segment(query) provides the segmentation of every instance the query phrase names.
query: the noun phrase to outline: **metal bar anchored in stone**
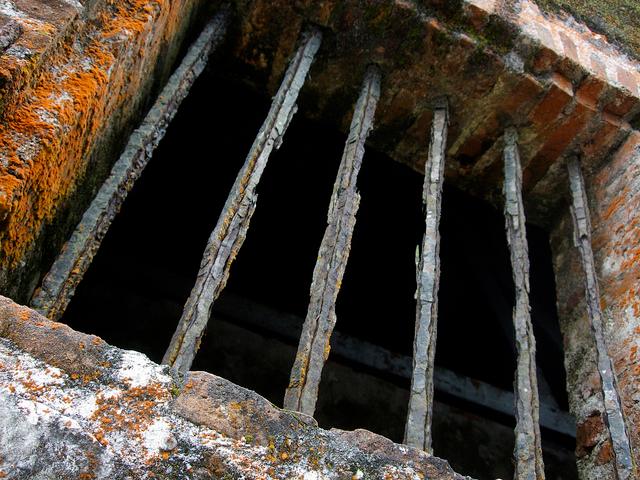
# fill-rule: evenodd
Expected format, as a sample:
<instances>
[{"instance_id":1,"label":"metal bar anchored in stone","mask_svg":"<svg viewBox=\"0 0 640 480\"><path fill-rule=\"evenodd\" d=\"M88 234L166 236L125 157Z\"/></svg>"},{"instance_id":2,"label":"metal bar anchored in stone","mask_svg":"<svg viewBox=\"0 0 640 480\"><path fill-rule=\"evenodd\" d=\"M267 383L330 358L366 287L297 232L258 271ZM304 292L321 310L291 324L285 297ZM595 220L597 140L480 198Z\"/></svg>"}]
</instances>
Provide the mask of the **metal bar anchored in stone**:
<instances>
[{"instance_id":1,"label":"metal bar anchored in stone","mask_svg":"<svg viewBox=\"0 0 640 480\"><path fill-rule=\"evenodd\" d=\"M336 322L335 306L350 251L351 241L360 200L356 185L365 150L365 141L372 127L377 103L380 95L380 73L377 67L371 65L366 72L359 98L356 105L329 207L327 225L318 254L318 259L314 269L310 293L310 302L300 338L297 354L291 371L290 382L285 394L284 408L313 416L317 399L322 370L330 349L330 338Z\"/></svg>"},{"instance_id":2,"label":"metal bar anchored in stone","mask_svg":"<svg viewBox=\"0 0 640 480\"><path fill-rule=\"evenodd\" d=\"M590 216L582 172L578 159L574 157L567 162L571 194L572 195L571 210L574 227L574 237L575 245L579 251L584 274L585 291L587 308L595 341L598 369L601 380L606 419L615 456L615 466L618 480L637 478L635 474L630 444L626 429L621 402L617 388L617 384L611 359L608 353L605 335L605 329L600 302L600 294L591 242L591 231Z\"/></svg>"},{"instance_id":3,"label":"metal bar anchored in stone","mask_svg":"<svg viewBox=\"0 0 640 480\"><path fill-rule=\"evenodd\" d=\"M425 218L425 231L422 244L421 254L417 260L416 321L413 351L413 363L409 404L405 430L404 444L425 450L428 453L432 454L431 437L434 384L434 363L437 333L437 321L438 293L440 273L440 236L439 229L448 123L448 113L446 103L435 108L432 126L429 152L425 168L423 199L426 213Z\"/></svg>"},{"instance_id":4,"label":"metal bar anchored in stone","mask_svg":"<svg viewBox=\"0 0 640 480\"><path fill-rule=\"evenodd\" d=\"M516 386L515 396L516 406L515 410L516 420L515 434L516 440L514 453L515 459L515 470L514 479L519 480L540 480L545 478L542 454L539 421L539 405L536 366L536 352L535 339L530 315L529 294L529 262L525 223L525 216L522 195L522 172L517 143L517 131L511 126L505 133L504 168L505 221L515 287L515 306L513 312L513 318L517 351Z\"/></svg>"},{"instance_id":5,"label":"metal bar anchored in stone","mask_svg":"<svg viewBox=\"0 0 640 480\"><path fill-rule=\"evenodd\" d=\"M309 70L321 43L322 35L319 29L313 28L303 34L301 43L289 65L269 112L250 150L243 166L239 172L216 225L210 236L204 252L196 282L186 303L179 323L163 359L163 363L170 365L185 374L191 366L210 316L212 305L225 286L231 265L243 243L257 202L256 188L273 149L279 147L289 124L297 109L296 102Z\"/></svg>"},{"instance_id":6,"label":"metal bar anchored in stone","mask_svg":"<svg viewBox=\"0 0 640 480\"><path fill-rule=\"evenodd\" d=\"M132 187L146 166L183 100L188 94L195 81L204 69L211 53L221 42L227 29L229 14L225 8L209 22L195 42L191 45L182 62L170 78L140 126L133 132L123 152L64 247L31 299L31 307L52 320L58 320L63 314L77 287L91 263L107 231Z\"/></svg>"}]
</instances>

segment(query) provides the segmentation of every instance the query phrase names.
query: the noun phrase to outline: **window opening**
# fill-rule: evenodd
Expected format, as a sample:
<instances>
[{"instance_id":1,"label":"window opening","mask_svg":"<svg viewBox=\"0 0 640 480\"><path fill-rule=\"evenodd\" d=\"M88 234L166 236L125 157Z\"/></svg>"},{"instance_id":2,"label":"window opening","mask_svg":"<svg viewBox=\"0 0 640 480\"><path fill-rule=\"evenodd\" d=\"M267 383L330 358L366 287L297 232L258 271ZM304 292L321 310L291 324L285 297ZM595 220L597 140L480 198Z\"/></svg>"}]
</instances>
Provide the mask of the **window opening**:
<instances>
[{"instance_id":1,"label":"window opening","mask_svg":"<svg viewBox=\"0 0 640 480\"><path fill-rule=\"evenodd\" d=\"M91 332L120 347L140 350L160 362L189 294L207 238L216 221L212 211L220 211L237 172L269 107L269 99L210 68L192 89L145 172L133 188L62 319L76 329ZM292 124L282 148L275 153L261 181L260 202L244 247L233 266L229 282L218 301L192 369L208 371L252 389L281 406L308 301L309 283L326 223L327 207L346 138L331 126L299 117ZM359 189L363 199L337 309L338 320L321 385L316 417L322 427L365 428L402 442L408 395L415 311L415 246L421 241L424 218L421 207L422 176L368 148L359 179ZM482 280L492 285L492 279L506 290L504 302L511 303L509 259L500 211L445 184L442 226L442 277L435 381L434 450L460 471L480 479L509 474L513 416L475 403L476 389L465 399L458 378L468 379L474 390L479 383L496 388L488 393L510 392L513 375L512 348L492 309L492 298L477 290ZM456 431L481 442L484 434L505 435L505 443L494 444L505 453L499 459L459 452ZM558 452L547 468L572 469L571 438L545 430L544 439L551 436L551 452ZM547 237L539 230L540 241L530 248L534 257ZM379 363L362 361L373 352L381 352ZM216 132L216 153L211 150L211 130ZM487 263L500 273L483 271ZM511 398L499 400L508 410ZM482 262L477 266L468 259L480 257ZM272 326L269 317L285 326ZM553 288L549 308L554 308ZM371 275L374 260L376 275Z\"/></svg>"},{"instance_id":2,"label":"window opening","mask_svg":"<svg viewBox=\"0 0 640 480\"><path fill-rule=\"evenodd\" d=\"M127 324L118 329L113 329L113 322L105 322L113 330L118 330L124 341L156 358L160 352L147 344L148 331L153 331L160 338L165 329L171 331L170 320L177 315L182 319L162 360L184 373L190 368L208 320L210 307L224 288L230 263L238 253L247 233L248 224L256 205L255 189L272 149L279 147L283 136L297 108L296 100L321 41L321 31L311 28L303 34L297 51L291 61L280 88L272 103L265 121L249 152L228 197L219 197L223 211L207 241L198 237L200 227L185 229L171 235L166 227L167 212L158 209L159 204L151 206L154 214L141 217L134 214L122 214L115 223L143 228L154 223L165 227L160 234L146 242L141 242L129 233L124 240L115 234L107 235L100 259L93 263L64 319L73 325L75 318L83 318L93 323L97 315L105 314L107 307L101 312L82 312L87 306L101 304L95 300L102 298L104 307L123 306L131 309L120 320L126 319ZM529 312L529 293L533 294L529 287L529 271L531 260L526 233L516 128L509 127L500 141L504 144L504 182L506 227L513 285L505 288L499 276L486 284L484 278L490 268L486 258L467 251L458 256L466 263L464 271L475 270L475 282L481 284L482 296L490 312L489 317L495 317L503 340L512 338L505 306L514 303L513 320L516 341L515 356L517 364L514 393L504 393L505 398L519 399L516 403L517 414L515 460L515 478L535 477L545 478L541 447L540 422L546 428L561 434L572 434L566 426L566 414L561 410L566 398L557 392L561 381L549 366L548 361L540 362L541 368L537 366L534 350L534 332ZM380 370L381 359L393 359L389 374L412 379L405 441L431 452L431 411L433 407L432 378L437 379L435 388L474 404L472 396L463 394L469 378L440 367L437 378L433 367L433 351L437 341L435 325L445 321L429 303L439 297L438 274L439 270L438 213L446 139L446 106L435 107L427 175L432 184L426 189L427 231L422 250L417 253L419 269L417 298L428 306L417 316L416 341L413 350L414 358L410 369L405 359L411 357L363 340L370 330L366 324L352 327L355 334L340 333L332 342L349 362L359 364L369 370ZM169 83L168 88L173 87L173 97L162 94L140 129L135 132L130 141L133 151L127 150L121 159L129 155L134 159L123 167L127 171L115 187L108 180L103 188L112 192L97 198L106 204L94 212L95 202L84 217L94 219L88 234L79 241L69 243L60 258L71 255L71 261L56 264L33 299L33 304L57 319L62 313L68 300L87 267L123 197L117 194L118 188L127 189L140 173L189 88L192 81L202 70L211 49L217 43L224 29L225 14L220 15L206 27ZM345 262L338 261L336 273L331 273L321 290L328 286L332 289L327 298L328 312L323 319L323 313L307 318L307 327L301 326L301 321L287 315L284 323L269 305L264 306L231 293L222 304L222 316L233 317L233 311L238 305L253 306L254 314L272 316L276 319L266 328L264 324L253 332L254 346L262 344L255 334L270 329L274 337L284 341L291 338L291 332L285 327L299 324L303 332L317 330L312 324L317 318L327 322L326 334L319 336L318 345L312 343L310 359L304 358L306 337L304 332L289 384L288 394L285 398L285 406L310 413L314 412L320 373L329 351L328 338L333 323L331 310L340 282ZM602 318L597 299L597 280L593 271L589 240L590 236L588 214L580 168L577 160L573 159L569 162L569 175L573 197L572 210L576 224L576 241L580 249L587 289L587 297L595 341L597 345L600 372L603 383L609 431L615 451L617 473L622 478L630 478L634 466L630 463L629 447L614 379L610 372L611 362L600 334ZM370 68L366 75L361 92L361 100L356 103L351 131L345 151L353 150L356 161L361 160L364 141L374 115L375 101L368 104L363 99L373 90L379 89L380 74ZM171 260L164 262L175 249L162 242L173 239L176 245L206 243L204 260L200 264L195 287L188 287L186 271L196 268L189 262L179 262L171 269ZM211 227L213 221L203 222L199 218L215 219L209 207L216 201L217 194L228 190L224 186L214 187L214 181L209 181L199 193L205 192L206 199L195 207L191 204L182 207L176 215L195 224ZM557 329L550 320L554 315L553 309L539 297L530 301L547 306L541 310L544 320L538 323L537 330L542 332L540 344L543 351L559 353ZM230 107L230 117L218 117L220 130L213 130L217 135L229 126L229 119L238 118L242 131L250 120L237 111L237 103ZM221 172L220 164L231 167L233 162L224 160L214 165L208 164L210 175L206 180L225 180L226 174ZM140 337L133 335L131 329L139 328L144 322L132 326L138 316L135 311L145 312L146 323L152 328L140 330ZM176 146L169 148L173 177L179 177L175 169L180 167L175 157L182 159L185 150L176 153ZM146 187L143 180L130 201L144 204L141 191L158 187ZM492 401L480 398L475 401L481 407L506 412ZM351 382L333 382L345 387L362 386L363 376L356 375ZM186 182L179 187L191 195L196 183L187 175ZM349 250L350 232L338 237L338 241L345 241L340 258ZM477 339L485 349L495 340L484 334ZM148 252L163 257L159 262L157 257L143 266L141 261ZM174 194L179 188L173 189L171 183L164 182L164 197ZM121 296L124 285L136 292L123 302ZM330 379L338 370L335 362L324 374ZM352 318L361 322L377 315L366 317L359 310ZM484 383L475 390L489 392L497 387ZM254 366L261 365L266 357L264 353L255 356ZM211 144L195 152L200 162L204 156L201 152L211 150ZM350 231L354 220L347 215L337 222L344 221ZM309 381L313 382L311 395L305 399L304 390ZM349 190L347 181L343 186L336 189L337 197ZM227 137L238 145L237 139L243 136L235 131ZM348 172L348 164L343 164L338 171L338 178ZM190 296L184 309L175 301L186 296ZM337 213L344 204L331 204L330 212ZM201 250L188 248L183 259ZM352 354L358 348L363 352L363 360ZM365 275L374 278L370 262ZM116 252L114 259L106 256L110 249ZM228 331L238 333L238 327L229 325ZM507 342L506 349L514 353L514 345ZM174 84L176 79L187 83L186 87ZM376 267L376 255L371 255L369 261ZM301 395L296 394L296 388L304 384ZM446 386L448 379L460 389ZM445 350L449 355L456 349L449 346ZM331 270L333 260L328 256L327 264ZM198 213L198 208L206 208L207 214ZM450 329L456 323L452 320L446 323ZM147 232L140 230L139 237L144 238ZM74 247L79 247L77 259L73 251ZM446 347L440 339L438 350ZM474 359L479 360L485 361L481 353ZM534 270L542 271L546 267L536 266ZM475 319L475 312L464 316ZM384 406L376 410L379 418ZM170 294L167 284L175 287ZM455 465L455 451L450 458ZM101 218L102 209L109 214ZM362 304L373 303L371 297ZM503 358L502 370L508 364ZM393 313L386 319L389 332L388 319L394 317ZM457 278L451 273L448 281ZM82 236L80 229L73 234ZM324 269L322 259L317 263ZM354 175L347 175L352 183ZM227 154L234 150L229 145ZM114 170L117 174L120 161ZM543 395L538 394L538 384ZM210 189L216 190L216 194L211 194ZM155 313L148 316L148 309ZM193 169L200 173L199 166ZM370 97L377 99L378 93ZM106 224L100 223L106 217ZM540 405L539 396L544 400ZM342 409L343 414L350 409ZM231 176L232 167L227 173ZM343 300L346 306L351 303ZM58 285L61 278L63 286ZM443 299L449 298L443 293ZM177 105L166 105L173 102ZM478 265L486 267L478 269Z\"/></svg>"}]
</instances>

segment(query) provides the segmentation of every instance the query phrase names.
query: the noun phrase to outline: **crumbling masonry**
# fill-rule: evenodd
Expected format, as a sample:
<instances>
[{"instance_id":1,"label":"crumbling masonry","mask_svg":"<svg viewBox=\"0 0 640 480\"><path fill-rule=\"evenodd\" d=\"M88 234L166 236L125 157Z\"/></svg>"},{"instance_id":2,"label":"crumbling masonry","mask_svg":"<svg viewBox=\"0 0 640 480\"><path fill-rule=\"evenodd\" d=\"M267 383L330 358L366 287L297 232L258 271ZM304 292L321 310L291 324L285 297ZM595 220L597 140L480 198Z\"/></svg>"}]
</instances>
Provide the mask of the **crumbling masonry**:
<instances>
[{"instance_id":1,"label":"crumbling masonry","mask_svg":"<svg viewBox=\"0 0 640 480\"><path fill-rule=\"evenodd\" d=\"M515 422L514 479L545 479L540 426L570 434L540 401L535 339L530 312L529 256L525 220L550 231L570 411L575 421L577 467L580 479L640 479L640 132L640 54L634 41L607 25L532 0L251 1L151 0L0 0L0 294L0 446L0 478L464 478L431 454L437 329L443 182L448 183L503 210L515 291L513 314L517 360L512 397ZM245 81L273 96L272 105L221 210L209 212L217 221L204 251L199 273L160 366L137 352L124 351L58 323L133 185L143 172L196 79L206 68L216 69L219 52L227 52ZM281 410L256 394L210 374L190 371L215 304L233 271L232 264L248 236L263 173L272 152L280 147L300 105L307 118L322 119L347 135L314 271L309 273L310 301ZM404 446L365 431L322 430L313 419L324 365L330 355L338 301L360 203L356 180L370 147L424 175L424 238L416 254L416 321Z\"/></svg>"}]
</instances>

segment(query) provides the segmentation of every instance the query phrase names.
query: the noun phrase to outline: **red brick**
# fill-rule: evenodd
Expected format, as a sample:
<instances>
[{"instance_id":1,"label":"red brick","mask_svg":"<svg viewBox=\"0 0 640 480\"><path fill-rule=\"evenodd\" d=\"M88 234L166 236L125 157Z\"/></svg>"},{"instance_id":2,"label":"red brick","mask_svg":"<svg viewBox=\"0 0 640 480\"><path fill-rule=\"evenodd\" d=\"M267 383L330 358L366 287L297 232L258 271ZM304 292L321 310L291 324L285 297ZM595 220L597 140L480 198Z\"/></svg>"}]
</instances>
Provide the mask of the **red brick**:
<instances>
[{"instance_id":1,"label":"red brick","mask_svg":"<svg viewBox=\"0 0 640 480\"><path fill-rule=\"evenodd\" d=\"M550 31L544 26L540 24L536 24L536 28L543 45L554 50L556 47L553 37Z\"/></svg>"},{"instance_id":2,"label":"red brick","mask_svg":"<svg viewBox=\"0 0 640 480\"><path fill-rule=\"evenodd\" d=\"M603 79L607 80L608 78L607 71L605 63L601 61L599 57L595 52L590 55L590 60L592 69L597 75Z\"/></svg>"},{"instance_id":3,"label":"red brick","mask_svg":"<svg viewBox=\"0 0 640 480\"><path fill-rule=\"evenodd\" d=\"M602 93L605 89L606 85L604 80L595 76L591 75L581 84L576 93L577 101L595 108L598 104Z\"/></svg>"},{"instance_id":4,"label":"red brick","mask_svg":"<svg viewBox=\"0 0 640 480\"><path fill-rule=\"evenodd\" d=\"M472 27L478 32L482 30L486 24L489 16L488 11L476 5L470 3L466 5L466 12L468 20Z\"/></svg>"},{"instance_id":5,"label":"red brick","mask_svg":"<svg viewBox=\"0 0 640 480\"><path fill-rule=\"evenodd\" d=\"M544 144L524 170L523 175L524 190L528 192L542 179L550 167L565 151L596 113L596 111L582 104L576 103L574 111L559 125L554 125L552 130L547 137Z\"/></svg>"},{"instance_id":6,"label":"red brick","mask_svg":"<svg viewBox=\"0 0 640 480\"><path fill-rule=\"evenodd\" d=\"M616 88L612 90L610 97L606 102L603 107L604 110L614 115L628 119L628 115L634 115L640 108L640 98L637 97L624 90Z\"/></svg>"},{"instance_id":7,"label":"red brick","mask_svg":"<svg viewBox=\"0 0 640 480\"><path fill-rule=\"evenodd\" d=\"M517 112L522 112L529 109L531 104L535 101L544 90L544 86L536 79L532 75L524 74L519 80L515 88L510 93L501 105L502 109L512 115Z\"/></svg>"},{"instance_id":8,"label":"red brick","mask_svg":"<svg viewBox=\"0 0 640 480\"><path fill-rule=\"evenodd\" d=\"M602 117L601 125L599 129L589 137L589 141L583 145L582 150L583 155L588 158L597 158L602 156L608 152L611 148L612 144L616 143L616 138L621 138L631 130L631 126L625 121L619 117L603 112Z\"/></svg>"},{"instance_id":9,"label":"red brick","mask_svg":"<svg viewBox=\"0 0 640 480\"><path fill-rule=\"evenodd\" d=\"M573 98L573 91L571 83L564 77L554 72L551 80L551 84L547 93L540 103L535 107L530 116L530 120L535 124L540 125L547 125L551 122L556 119Z\"/></svg>"},{"instance_id":10,"label":"red brick","mask_svg":"<svg viewBox=\"0 0 640 480\"><path fill-rule=\"evenodd\" d=\"M520 113L529 109L531 105L538 97L544 89L543 85L530 75L525 75L519 78L514 87L504 92L503 96L495 101L496 109L482 121L476 129L465 141L455 154L460 155L464 155L473 158L483 153L486 148L487 139L493 139L501 134L500 117L516 117Z\"/></svg>"},{"instance_id":11,"label":"red brick","mask_svg":"<svg viewBox=\"0 0 640 480\"><path fill-rule=\"evenodd\" d=\"M580 59L578 55L577 47L571 38L562 31L560 31L559 34L561 40L564 48L565 55L572 59L575 63L580 63Z\"/></svg>"},{"instance_id":12,"label":"red brick","mask_svg":"<svg viewBox=\"0 0 640 480\"><path fill-rule=\"evenodd\" d=\"M606 169L601 172L598 177L600 182L606 183L606 178L610 176L610 172L624 170L636 153L640 148L640 132L633 130L629 137L620 147L613 156Z\"/></svg>"},{"instance_id":13,"label":"red brick","mask_svg":"<svg viewBox=\"0 0 640 480\"><path fill-rule=\"evenodd\" d=\"M638 85L635 76L631 72L626 69L619 66L617 69L617 76L619 83L629 90L634 96L638 94Z\"/></svg>"}]
</instances>

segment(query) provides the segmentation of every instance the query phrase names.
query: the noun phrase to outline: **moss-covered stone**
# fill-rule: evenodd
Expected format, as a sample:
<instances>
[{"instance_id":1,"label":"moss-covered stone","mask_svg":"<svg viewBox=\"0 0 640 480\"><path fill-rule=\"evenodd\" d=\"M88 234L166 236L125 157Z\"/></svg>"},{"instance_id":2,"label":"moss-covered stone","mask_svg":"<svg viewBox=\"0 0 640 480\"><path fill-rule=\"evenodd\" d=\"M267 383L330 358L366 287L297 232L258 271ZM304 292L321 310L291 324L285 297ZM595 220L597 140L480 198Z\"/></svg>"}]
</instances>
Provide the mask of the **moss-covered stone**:
<instances>
[{"instance_id":1,"label":"moss-covered stone","mask_svg":"<svg viewBox=\"0 0 640 480\"><path fill-rule=\"evenodd\" d=\"M636 0L536 0L539 6L549 12L568 12L597 32L604 34L613 42L617 44L634 57L640 58L640 3Z\"/></svg>"}]
</instances>

